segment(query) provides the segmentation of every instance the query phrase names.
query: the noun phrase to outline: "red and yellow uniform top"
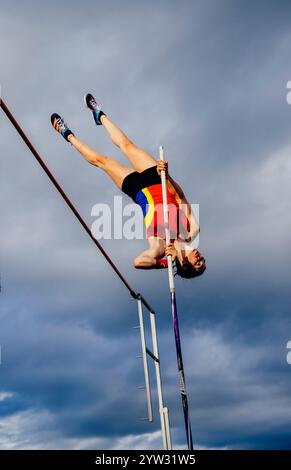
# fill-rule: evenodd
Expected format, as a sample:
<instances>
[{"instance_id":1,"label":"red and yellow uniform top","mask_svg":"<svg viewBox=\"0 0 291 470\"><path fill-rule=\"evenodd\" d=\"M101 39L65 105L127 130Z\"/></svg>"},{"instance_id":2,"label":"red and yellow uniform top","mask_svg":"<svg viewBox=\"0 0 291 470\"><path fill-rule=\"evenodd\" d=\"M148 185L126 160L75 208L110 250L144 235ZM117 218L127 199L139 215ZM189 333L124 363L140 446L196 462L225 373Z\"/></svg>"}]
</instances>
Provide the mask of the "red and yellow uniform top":
<instances>
[{"instance_id":1,"label":"red and yellow uniform top","mask_svg":"<svg viewBox=\"0 0 291 470\"><path fill-rule=\"evenodd\" d=\"M147 238L156 237L165 239L164 217L163 208L162 188L161 179L157 172L157 167L153 166L140 173L135 171L129 174L124 180L122 186L122 191L131 197L141 208L143 213ZM189 237L190 224L183 210L181 210L179 199L167 188L168 207L170 236L171 240L181 239L185 240Z\"/></svg>"},{"instance_id":2,"label":"red and yellow uniform top","mask_svg":"<svg viewBox=\"0 0 291 470\"><path fill-rule=\"evenodd\" d=\"M147 238L154 237L165 239L164 217L164 213L162 193L162 185L159 183L141 189L137 194L134 201L142 208ZM179 203L174 195L167 189L168 208L170 236L171 240L179 238L186 239L189 232L189 222L184 212L180 208Z\"/></svg>"}]
</instances>

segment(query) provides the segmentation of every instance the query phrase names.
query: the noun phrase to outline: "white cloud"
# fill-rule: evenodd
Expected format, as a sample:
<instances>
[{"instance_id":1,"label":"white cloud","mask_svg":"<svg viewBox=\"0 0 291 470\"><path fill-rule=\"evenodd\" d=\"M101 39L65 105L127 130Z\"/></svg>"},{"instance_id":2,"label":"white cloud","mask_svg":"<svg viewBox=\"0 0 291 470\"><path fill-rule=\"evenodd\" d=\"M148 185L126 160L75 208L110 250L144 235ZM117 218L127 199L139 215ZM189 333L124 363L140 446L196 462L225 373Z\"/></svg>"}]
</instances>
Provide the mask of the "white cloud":
<instances>
[{"instance_id":1,"label":"white cloud","mask_svg":"<svg viewBox=\"0 0 291 470\"><path fill-rule=\"evenodd\" d=\"M15 395L11 392L1 392L0 390L0 401L3 401L10 398L14 396Z\"/></svg>"},{"instance_id":2,"label":"white cloud","mask_svg":"<svg viewBox=\"0 0 291 470\"><path fill-rule=\"evenodd\" d=\"M48 412L25 411L13 415L0 420L0 449L5 450L100 450L146 450L150 449L157 450L162 448L162 439L160 431L146 433L137 435L131 434L121 437L91 437L86 438L82 437L74 438L65 437L59 432L47 430L51 427L52 421L52 417ZM194 444L194 448L203 450L211 448ZM186 447L180 446L180 450L186 449Z\"/></svg>"}]
</instances>

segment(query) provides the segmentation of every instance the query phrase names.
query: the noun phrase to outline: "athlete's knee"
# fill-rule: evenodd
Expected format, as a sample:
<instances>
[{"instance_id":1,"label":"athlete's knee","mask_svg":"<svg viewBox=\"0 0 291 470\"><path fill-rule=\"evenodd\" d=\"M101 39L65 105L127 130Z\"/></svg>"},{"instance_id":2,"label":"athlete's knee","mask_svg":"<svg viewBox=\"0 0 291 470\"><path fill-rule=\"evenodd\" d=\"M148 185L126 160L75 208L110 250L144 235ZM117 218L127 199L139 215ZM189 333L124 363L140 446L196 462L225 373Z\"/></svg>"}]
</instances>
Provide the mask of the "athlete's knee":
<instances>
[{"instance_id":1,"label":"athlete's knee","mask_svg":"<svg viewBox=\"0 0 291 470\"><path fill-rule=\"evenodd\" d=\"M98 166L103 167L101 168L105 170L108 169L113 165L111 164L115 161L111 158L106 156L102 156L102 159L100 161L100 165Z\"/></svg>"},{"instance_id":2,"label":"athlete's knee","mask_svg":"<svg viewBox=\"0 0 291 470\"><path fill-rule=\"evenodd\" d=\"M130 151L130 149L135 147L135 145L127 136L123 136L120 142L120 148L123 152L127 153L126 152Z\"/></svg>"},{"instance_id":3,"label":"athlete's knee","mask_svg":"<svg viewBox=\"0 0 291 470\"><path fill-rule=\"evenodd\" d=\"M115 135L114 132L111 136L111 139L113 143L114 144L122 150L123 150L133 145L132 141L122 132L118 133L120 134Z\"/></svg>"}]
</instances>

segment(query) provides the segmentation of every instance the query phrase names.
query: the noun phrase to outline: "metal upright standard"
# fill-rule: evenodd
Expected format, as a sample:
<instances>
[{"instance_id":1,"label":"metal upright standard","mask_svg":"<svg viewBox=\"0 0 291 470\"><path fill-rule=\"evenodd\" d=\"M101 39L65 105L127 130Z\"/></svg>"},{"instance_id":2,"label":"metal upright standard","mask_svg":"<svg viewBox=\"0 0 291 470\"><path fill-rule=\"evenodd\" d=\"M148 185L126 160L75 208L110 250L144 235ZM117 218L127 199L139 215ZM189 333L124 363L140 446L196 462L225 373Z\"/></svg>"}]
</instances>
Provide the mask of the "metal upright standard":
<instances>
[{"instance_id":1,"label":"metal upright standard","mask_svg":"<svg viewBox=\"0 0 291 470\"><path fill-rule=\"evenodd\" d=\"M30 150L55 187L89 236L113 269L130 294L137 302L142 349L142 354L144 370L148 411L148 415L147 419L149 422L153 421L151 394L147 360L148 355L154 361L156 374L157 388L163 445L164 450L169 450L172 448L169 423L168 410L164 405L163 398L159 356L155 317L155 313L144 298L139 294L134 291L100 243L93 235L90 229L60 185L24 132L1 98L0 99L0 105L3 111L18 133ZM143 306L146 308L150 315L151 331L153 347L153 353L148 349L146 345L143 316Z\"/></svg>"},{"instance_id":2,"label":"metal upright standard","mask_svg":"<svg viewBox=\"0 0 291 470\"><path fill-rule=\"evenodd\" d=\"M171 301L172 318L173 320L177 359L180 382L180 386L182 402L184 417L188 449L193 451L193 445L191 425L189 413L188 400L186 390L185 375L184 371L180 336L175 290L172 259L171 256L168 256L168 269L169 285ZM165 171L161 171L163 203L166 241L167 246L170 242L169 217L168 212L167 189L167 183ZM160 146L160 159L164 161L164 151L163 146Z\"/></svg>"},{"instance_id":3,"label":"metal upright standard","mask_svg":"<svg viewBox=\"0 0 291 470\"><path fill-rule=\"evenodd\" d=\"M147 355L154 360L156 375L157 391L158 397L160 418L163 443L163 448L170 450L172 449L169 420L169 415L168 408L164 406L163 399L162 385L160 368L160 364L158 344L156 328L155 312L140 294L138 294L137 303L138 301L138 308L142 349L142 356L144 365L144 369L148 410L148 420L153 421L152 412L151 394L147 362ZM143 306L146 308L150 316L151 332L153 352L149 350L146 344L143 315Z\"/></svg>"}]
</instances>

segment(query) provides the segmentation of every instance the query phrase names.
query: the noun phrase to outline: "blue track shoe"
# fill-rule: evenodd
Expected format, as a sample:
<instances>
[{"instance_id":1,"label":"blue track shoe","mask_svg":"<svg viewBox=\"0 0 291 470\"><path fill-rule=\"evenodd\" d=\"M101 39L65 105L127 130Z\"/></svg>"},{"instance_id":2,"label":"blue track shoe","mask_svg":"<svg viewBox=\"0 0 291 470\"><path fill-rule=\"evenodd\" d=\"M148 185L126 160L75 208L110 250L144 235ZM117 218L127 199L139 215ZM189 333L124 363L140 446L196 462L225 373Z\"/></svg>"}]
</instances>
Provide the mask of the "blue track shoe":
<instances>
[{"instance_id":1,"label":"blue track shoe","mask_svg":"<svg viewBox=\"0 0 291 470\"><path fill-rule=\"evenodd\" d=\"M84 102L86 106L93 114L94 120L97 126L98 125L102 125L102 123L100 119L103 114L104 116L104 112L101 109L101 108L97 103L92 94L88 93L84 98Z\"/></svg>"},{"instance_id":2,"label":"blue track shoe","mask_svg":"<svg viewBox=\"0 0 291 470\"><path fill-rule=\"evenodd\" d=\"M68 137L71 135L74 135L70 129L67 126L62 118L57 114L55 113L51 115L51 122L55 130L61 134L64 138L64 139L68 141Z\"/></svg>"}]
</instances>

